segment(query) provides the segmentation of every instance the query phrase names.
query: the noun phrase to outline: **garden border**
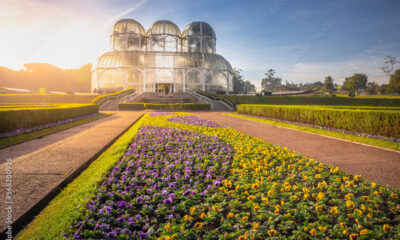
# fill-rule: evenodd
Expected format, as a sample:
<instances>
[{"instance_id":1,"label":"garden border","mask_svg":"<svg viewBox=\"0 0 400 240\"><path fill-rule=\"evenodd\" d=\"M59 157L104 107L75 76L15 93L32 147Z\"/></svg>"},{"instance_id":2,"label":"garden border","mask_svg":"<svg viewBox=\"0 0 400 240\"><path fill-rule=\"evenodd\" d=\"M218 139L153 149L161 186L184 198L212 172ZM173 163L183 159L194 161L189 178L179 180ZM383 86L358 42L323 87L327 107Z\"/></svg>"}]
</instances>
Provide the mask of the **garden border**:
<instances>
[{"instance_id":1,"label":"garden border","mask_svg":"<svg viewBox=\"0 0 400 240\"><path fill-rule=\"evenodd\" d=\"M140 120L141 120L144 115L144 113L138 118L123 131L113 139L100 150L74 171L70 174L60 183L56 186L49 192L40 200L33 206L16 220L11 224L12 228L12 233L13 237L17 236L36 216L48 205L50 201L54 199L62 190L65 187L70 183L84 171L94 161L111 146L125 133L134 125ZM7 235L6 232L7 228L0 233L0 238L5 239Z\"/></svg>"}]
</instances>

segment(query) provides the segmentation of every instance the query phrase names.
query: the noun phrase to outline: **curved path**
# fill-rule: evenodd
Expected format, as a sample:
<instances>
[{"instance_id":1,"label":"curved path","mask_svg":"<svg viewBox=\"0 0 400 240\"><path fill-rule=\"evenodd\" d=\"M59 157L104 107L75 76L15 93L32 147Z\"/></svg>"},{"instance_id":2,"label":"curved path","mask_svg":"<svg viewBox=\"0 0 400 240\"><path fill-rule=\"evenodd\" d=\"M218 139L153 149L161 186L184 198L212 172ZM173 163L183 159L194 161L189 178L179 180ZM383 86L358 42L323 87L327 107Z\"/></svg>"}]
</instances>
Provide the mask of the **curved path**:
<instances>
[{"instance_id":1,"label":"curved path","mask_svg":"<svg viewBox=\"0 0 400 240\"><path fill-rule=\"evenodd\" d=\"M26 142L6 148L0 150L0 194L1 198L0 205L0 214L3 218L0 222L0 230L2 231L6 226L5 217L7 213L5 209L6 191L5 187L6 181L6 164L5 159L11 157L12 159L12 178L13 182L12 187L13 198L12 218L13 222L21 216L68 177L77 169L96 156L105 147L112 141L122 133L144 113L142 112L130 112L118 112L113 115L88 123Z\"/></svg>"},{"instance_id":2,"label":"curved path","mask_svg":"<svg viewBox=\"0 0 400 240\"><path fill-rule=\"evenodd\" d=\"M295 130L249 120L232 117L215 112L209 112L207 113L197 113L201 116L217 123L234 129L241 132L263 139L272 144L282 146L329 165L336 166L343 171L354 175L357 174L367 179L378 183L396 188L400 188L400 152L393 151L355 143Z\"/></svg>"}]
</instances>

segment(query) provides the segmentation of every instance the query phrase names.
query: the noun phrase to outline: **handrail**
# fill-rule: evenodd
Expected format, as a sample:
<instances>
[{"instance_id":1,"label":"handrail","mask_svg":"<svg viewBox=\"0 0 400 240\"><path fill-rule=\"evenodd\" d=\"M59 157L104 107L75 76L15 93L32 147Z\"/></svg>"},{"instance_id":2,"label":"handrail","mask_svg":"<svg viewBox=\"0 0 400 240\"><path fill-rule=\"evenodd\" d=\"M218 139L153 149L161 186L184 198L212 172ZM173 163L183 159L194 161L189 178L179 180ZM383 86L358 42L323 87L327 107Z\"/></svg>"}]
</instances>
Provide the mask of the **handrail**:
<instances>
[{"instance_id":1,"label":"handrail","mask_svg":"<svg viewBox=\"0 0 400 240\"><path fill-rule=\"evenodd\" d=\"M196 91L196 92L201 95L208 97L215 101L222 101L223 104L227 104L230 108L235 109L234 104L229 100L225 98L217 96L211 93L206 92L199 90Z\"/></svg>"}]
</instances>

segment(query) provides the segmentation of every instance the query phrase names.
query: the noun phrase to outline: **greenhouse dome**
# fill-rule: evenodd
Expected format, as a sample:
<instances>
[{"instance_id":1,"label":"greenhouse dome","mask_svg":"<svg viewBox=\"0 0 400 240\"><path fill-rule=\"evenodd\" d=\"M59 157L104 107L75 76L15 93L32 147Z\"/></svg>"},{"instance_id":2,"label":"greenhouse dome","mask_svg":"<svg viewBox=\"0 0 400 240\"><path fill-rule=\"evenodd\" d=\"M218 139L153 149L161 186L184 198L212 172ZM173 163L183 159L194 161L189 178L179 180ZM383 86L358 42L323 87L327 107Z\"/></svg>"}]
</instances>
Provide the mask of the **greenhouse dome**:
<instances>
[{"instance_id":1,"label":"greenhouse dome","mask_svg":"<svg viewBox=\"0 0 400 240\"><path fill-rule=\"evenodd\" d=\"M216 93L228 93L233 90L232 81L232 68L229 62L216 53L216 36L214 31L208 23L202 22L193 22L185 27L181 35L180 29L172 22L165 20L156 21L146 32L140 23L132 19L122 19L115 23L110 37L112 50L102 55L92 69L92 92L113 92L129 88L142 92L156 92L165 87L174 92L186 92L190 90L201 90Z\"/></svg>"}]
</instances>

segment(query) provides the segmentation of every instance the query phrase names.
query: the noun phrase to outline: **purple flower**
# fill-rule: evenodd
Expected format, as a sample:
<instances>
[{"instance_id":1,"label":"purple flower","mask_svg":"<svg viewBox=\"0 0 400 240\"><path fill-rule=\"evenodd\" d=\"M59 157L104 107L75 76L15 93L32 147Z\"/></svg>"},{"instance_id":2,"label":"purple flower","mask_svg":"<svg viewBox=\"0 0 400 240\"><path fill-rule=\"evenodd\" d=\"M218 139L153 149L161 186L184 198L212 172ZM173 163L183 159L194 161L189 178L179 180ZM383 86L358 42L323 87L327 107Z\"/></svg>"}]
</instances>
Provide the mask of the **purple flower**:
<instances>
[{"instance_id":1,"label":"purple flower","mask_svg":"<svg viewBox=\"0 0 400 240\"><path fill-rule=\"evenodd\" d=\"M141 196L137 198L137 202L139 203L143 202L143 197Z\"/></svg>"},{"instance_id":2,"label":"purple flower","mask_svg":"<svg viewBox=\"0 0 400 240\"><path fill-rule=\"evenodd\" d=\"M173 201L171 197L164 199L163 202L165 204L171 204Z\"/></svg>"}]
</instances>

